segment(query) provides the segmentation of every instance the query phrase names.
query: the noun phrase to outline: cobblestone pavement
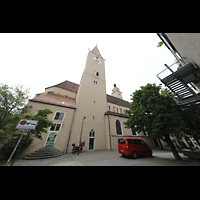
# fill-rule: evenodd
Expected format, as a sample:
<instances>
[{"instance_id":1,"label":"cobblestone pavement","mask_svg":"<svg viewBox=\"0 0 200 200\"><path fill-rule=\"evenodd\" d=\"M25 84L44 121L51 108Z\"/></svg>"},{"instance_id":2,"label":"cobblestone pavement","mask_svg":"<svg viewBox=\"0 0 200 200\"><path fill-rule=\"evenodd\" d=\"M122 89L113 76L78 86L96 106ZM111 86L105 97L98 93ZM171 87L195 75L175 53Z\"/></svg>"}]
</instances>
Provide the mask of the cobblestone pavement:
<instances>
[{"instance_id":1,"label":"cobblestone pavement","mask_svg":"<svg viewBox=\"0 0 200 200\"><path fill-rule=\"evenodd\" d=\"M36 160L28 160L20 159L15 162L13 166L200 166L200 160L194 160L186 158L181 152L180 155L183 159L183 161L177 161L175 160L173 155L170 151L166 150L153 150L153 157L139 157L138 159L134 159L126 157L122 157L121 154L119 154L117 150L111 150L113 151L105 150L99 150L95 151L89 151L78 154L80 155L70 153L57 157L53 158Z\"/></svg>"}]
</instances>

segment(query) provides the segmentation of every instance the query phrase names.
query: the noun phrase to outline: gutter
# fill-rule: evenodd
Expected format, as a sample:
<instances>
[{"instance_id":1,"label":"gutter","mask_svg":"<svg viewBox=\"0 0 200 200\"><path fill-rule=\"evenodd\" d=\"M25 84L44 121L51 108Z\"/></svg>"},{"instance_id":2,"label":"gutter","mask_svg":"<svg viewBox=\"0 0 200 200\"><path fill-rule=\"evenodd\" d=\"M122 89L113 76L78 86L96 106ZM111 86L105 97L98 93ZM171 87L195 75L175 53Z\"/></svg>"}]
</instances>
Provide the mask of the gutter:
<instances>
[{"instance_id":1,"label":"gutter","mask_svg":"<svg viewBox=\"0 0 200 200\"><path fill-rule=\"evenodd\" d=\"M107 115L108 117L109 129L109 133L110 145L110 150L112 150L111 139L111 135L110 124L110 120L109 115Z\"/></svg>"},{"instance_id":2,"label":"gutter","mask_svg":"<svg viewBox=\"0 0 200 200\"><path fill-rule=\"evenodd\" d=\"M158 36L166 46L171 52L175 57L177 61L178 60L183 67L187 64L186 60L183 58L174 46L165 33L157 33Z\"/></svg>"}]
</instances>

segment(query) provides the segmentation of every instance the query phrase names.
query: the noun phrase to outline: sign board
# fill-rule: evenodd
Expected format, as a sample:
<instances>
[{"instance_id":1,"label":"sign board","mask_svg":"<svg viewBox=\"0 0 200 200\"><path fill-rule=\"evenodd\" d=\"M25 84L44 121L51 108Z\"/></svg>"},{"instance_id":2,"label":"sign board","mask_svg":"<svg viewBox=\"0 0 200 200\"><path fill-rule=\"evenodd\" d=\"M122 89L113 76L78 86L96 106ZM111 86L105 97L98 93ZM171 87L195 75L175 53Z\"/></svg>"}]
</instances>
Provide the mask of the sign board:
<instances>
[{"instance_id":1,"label":"sign board","mask_svg":"<svg viewBox=\"0 0 200 200\"><path fill-rule=\"evenodd\" d=\"M37 125L38 121L35 120L21 119L16 127L16 129L35 129L36 125Z\"/></svg>"}]
</instances>

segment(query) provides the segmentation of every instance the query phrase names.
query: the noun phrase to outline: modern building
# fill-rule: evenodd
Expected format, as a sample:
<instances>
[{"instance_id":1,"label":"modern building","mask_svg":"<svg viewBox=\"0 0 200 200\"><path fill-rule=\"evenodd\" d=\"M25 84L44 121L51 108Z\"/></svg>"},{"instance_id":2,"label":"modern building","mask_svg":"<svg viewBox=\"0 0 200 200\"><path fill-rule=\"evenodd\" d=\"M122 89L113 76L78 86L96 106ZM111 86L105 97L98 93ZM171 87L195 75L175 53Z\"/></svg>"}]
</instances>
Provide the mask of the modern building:
<instances>
[{"instance_id":1,"label":"modern building","mask_svg":"<svg viewBox=\"0 0 200 200\"><path fill-rule=\"evenodd\" d=\"M195 105L199 104L200 100L200 54L200 33L158 33L158 35L163 42L166 46L176 58L176 62L169 66L165 64L166 68L157 75L161 82L165 84L165 86L169 88L176 96L175 100L183 109L188 108L188 105ZM175 65L178 60L179 64L179 68Z\"/></svg>"},{"instance_id":2,"label":"modern building","mask_svg":"<svg viewBox=\"0 0 200 200\"><path fill-rule=\"evenodd\" d=\"M37 94L34 98L29 100L28 105L32 105L31 114L35 114L38 109L42 109L49 108L54 112L47 117L54 122L56 126L48 128L48 133L42 133L42 140L38 139L34 139L30 146L24 150L23 155L26 155L43 147L52 146L64 153L72 151L72 143L79 144L81 131L82 129L82 141L85 141L84 151L88 151L102 149L106 149L110 150L117 149L117 142L119 137L134 137L141 138L153 148L155 147L159 147L159 143L156 139L152 140L147 134L142 132L137 133L130 129L126 129L124 123L128 117L125 113L125 110L130 108L130 103L122 99L122 93L115 83L111 95L106 94L105 62L105 60L100 53L98 47L96 46L88 53L85 66L81 79L80 84L73 83L69 81L65 81L55 85L46 88L44 93Z\"/></svg>"},{"instance_id":3,"label":"modern building","mask_svg":"<svg viewBox=\"0 0 200 200\"><path fill-rule=\"evenodd\" d=\"M165 64L166 68L157 75L161 82L172 91L173 95L172 97L185 113L188 118L189 119L199 125L200 117L199 113L200 109L200 33L157 33L157 34L165 45L171 52L175 56L176 60L174 64L169 65ZM190 136L183 138L179 145L182 143L188 147L195 147L200 148L200 139L196 137L194 138ZM179 66L176 65L178 60ZM198 130L199 134L200 136L200 130Z\"/></svg>"}]
</instances>

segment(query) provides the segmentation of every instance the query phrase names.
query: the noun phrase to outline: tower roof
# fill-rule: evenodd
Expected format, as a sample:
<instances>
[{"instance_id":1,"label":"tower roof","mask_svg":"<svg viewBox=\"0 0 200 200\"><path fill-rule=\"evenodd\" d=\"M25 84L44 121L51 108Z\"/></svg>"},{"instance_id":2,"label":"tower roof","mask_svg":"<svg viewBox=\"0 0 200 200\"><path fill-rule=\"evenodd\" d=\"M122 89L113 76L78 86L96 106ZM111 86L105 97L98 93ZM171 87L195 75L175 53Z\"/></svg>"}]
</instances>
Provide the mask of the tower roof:
<instances>
[{"instance_id":1,"label":"tower roof","mask_svg":"<svg viewBox=\"0 0 200 200\"><path fill-rule=\"evenodd\" d=\"M108 102L119 105L119 106L123 106L129 108L130 108L130 103L129 102L124 100L120 98L114 97L116 96L108 95L107 93L107 102Z\"/></svg>"},{"instance_id":2,"label":"tower roof","mask_svg":"<svg viewBox=\"0 0 200 200\"><path fill-rule=\"evenodd\" d=\"M99 51L99 50L97 46L97 45L91 50L94 51Z\"/></svg>"},{"instance_id":3,"label":"tower roof","mask_svg":"<svg viewBox=\"0 0 200 200\"><path fill-rule=\"evenodd\" d=\"M103 60L103 57L102 57L98 48L97 45L90 51L97 55L101 57Z\"/></svg>"},{"instance_id":4,"label":"tower roof","mask_svg":"<svg viewBox=\"0 0 200 200\"><path fill-rule=\"evenodd\" d=\"M58 87L64 89L69 90L73 92L77 92L78 90L79 85L77 84L66 80L66 81L60 83L46 88L45 89L52 87Z\"/></svg>"}]
</instances>

